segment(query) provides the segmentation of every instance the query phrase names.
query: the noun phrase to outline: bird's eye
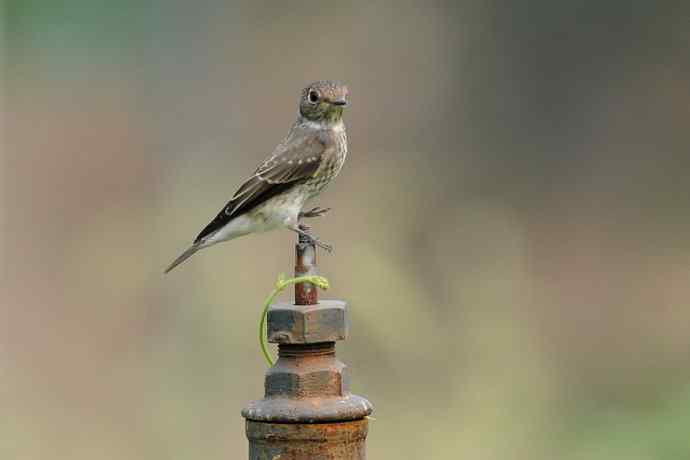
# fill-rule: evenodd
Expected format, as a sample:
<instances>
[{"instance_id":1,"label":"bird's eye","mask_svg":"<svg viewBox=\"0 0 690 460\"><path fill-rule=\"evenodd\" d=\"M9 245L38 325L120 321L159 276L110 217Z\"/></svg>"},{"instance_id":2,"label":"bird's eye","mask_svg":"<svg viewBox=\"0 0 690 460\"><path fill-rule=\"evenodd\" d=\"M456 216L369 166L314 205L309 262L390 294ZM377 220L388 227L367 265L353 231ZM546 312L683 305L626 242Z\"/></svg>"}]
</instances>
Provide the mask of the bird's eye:
<instances>
[{"instance_id":1,"label":"bird's eye","mask_svg":"<svg viewBox=\"0 0 690 460\"><path fill-rule=\"evenodd\" d=\"M319 96L317 92L313 90L310 90L308 94L308 98L309 102L314 103L318 102L319 98Z\"/></svg>"}]
</instances>

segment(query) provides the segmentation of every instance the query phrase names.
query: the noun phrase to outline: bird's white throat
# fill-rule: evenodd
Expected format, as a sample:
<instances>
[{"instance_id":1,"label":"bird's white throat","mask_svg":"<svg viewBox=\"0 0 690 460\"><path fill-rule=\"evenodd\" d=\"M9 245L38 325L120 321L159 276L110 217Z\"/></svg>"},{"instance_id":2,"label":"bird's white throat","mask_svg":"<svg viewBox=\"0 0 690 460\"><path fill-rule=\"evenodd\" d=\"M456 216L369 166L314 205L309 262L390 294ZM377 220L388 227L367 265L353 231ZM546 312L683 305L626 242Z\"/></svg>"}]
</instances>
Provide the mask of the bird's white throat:
<instances>
[{"instance_id":1,"label":"bird's white throat","mask_svg":"<svg viewBox=\"0 0 690 460\"><path fill-rule=\"evenodd\" d=\"M301 125L308 129L321 130L331 130L337 132L341 132L345 130L345 126L342 120L340 120L334 123L330 123L326 121L314 121L306 119L302 119Z\"/></svg>"}]
</instances>

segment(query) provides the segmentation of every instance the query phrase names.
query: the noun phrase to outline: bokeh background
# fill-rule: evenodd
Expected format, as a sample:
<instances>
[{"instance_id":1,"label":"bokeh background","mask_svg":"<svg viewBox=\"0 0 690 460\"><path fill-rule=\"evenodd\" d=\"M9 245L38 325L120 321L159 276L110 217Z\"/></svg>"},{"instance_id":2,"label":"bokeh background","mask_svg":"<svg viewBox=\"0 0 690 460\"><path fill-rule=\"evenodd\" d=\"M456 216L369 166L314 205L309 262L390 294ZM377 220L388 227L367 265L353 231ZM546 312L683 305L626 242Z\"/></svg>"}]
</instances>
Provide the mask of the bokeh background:
<instances>
[{"instance_id":1,"label":"bokeh background","mask_svg":"<svg viewBox=\"0 0 690 460\"><path fill-rule=\"evenodd\" d=\"M294 235L286 231L248 237L201 253L166 277L161 271L226 202L239 184L282 138L294 118L299 89L315 78L341 79L349 84L353 102L346 115L352 152L339 178L315 204L335 209L315 224L318 234L336 246L335 254L320 256L320 268L334 286L325 296L349 300L353 337L338 350L352 372L352 390L376 404L367 448L371 459L457 459L674 460L690 457L690 3L601 1L306 2L11 0L3 3L1 215L0 220L0 459L242 459L247 455L240 408L261 396L264 365L254 336L260 305L279 273L292 271Z\"/></svg>"}]
</instances>

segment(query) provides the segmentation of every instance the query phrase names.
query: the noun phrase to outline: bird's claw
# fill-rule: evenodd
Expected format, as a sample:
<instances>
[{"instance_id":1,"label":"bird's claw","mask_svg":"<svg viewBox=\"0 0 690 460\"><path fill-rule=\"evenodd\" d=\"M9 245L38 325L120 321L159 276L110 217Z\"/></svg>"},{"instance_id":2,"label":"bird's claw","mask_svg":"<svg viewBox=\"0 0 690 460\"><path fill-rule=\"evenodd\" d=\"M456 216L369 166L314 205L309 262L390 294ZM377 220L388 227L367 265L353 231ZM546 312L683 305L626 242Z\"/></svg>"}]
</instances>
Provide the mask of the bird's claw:
<instances>
[{"instance_id":1,"label":"bird's claw","mask_svg":"<svg viewBox=\"0 0 690 460\"><path fill-rule=\"evenodd\" d=\"M323 249L329 253L333 253L333 246L322 241L317 237L311 233L311 227L301 222L297 227L297 232L310 240L317 246Z\"/></svg>"},{"instance_id":2,"label":"bird's claw","mask_svg":"<svg viewBox=\"0 0 690 460\"><path fill-rule=\"evenodd\" d=\"M307 232L305 236L311 240L315 245L328 252L328 253L332 253L333 251L333 246L322 241L317 237Z\"/></svg>"},{"instance_id":3,"label":"bird's claw","mask_svg":"<svg viewBox=\"0 0 690 460\"><path fill-rule=\"evenodd\" d=\"M314 242L315 244L329 253L332 253L333 251L333 246L329 244L322 242L319 240L314 240Z\"/></svg>"},{"instance_id":4,"label":"bird's claw","mask_svg":"<svg viewBox=\"0 0 690 460\"><path fill-rule=\"evenodd\" d=\"M299 219L306 218L313 218L322 216L331 210L331 208L325 208L315 207L311 209L312 210L301 212L299 214Z\"/></svg>"}]
</instances>

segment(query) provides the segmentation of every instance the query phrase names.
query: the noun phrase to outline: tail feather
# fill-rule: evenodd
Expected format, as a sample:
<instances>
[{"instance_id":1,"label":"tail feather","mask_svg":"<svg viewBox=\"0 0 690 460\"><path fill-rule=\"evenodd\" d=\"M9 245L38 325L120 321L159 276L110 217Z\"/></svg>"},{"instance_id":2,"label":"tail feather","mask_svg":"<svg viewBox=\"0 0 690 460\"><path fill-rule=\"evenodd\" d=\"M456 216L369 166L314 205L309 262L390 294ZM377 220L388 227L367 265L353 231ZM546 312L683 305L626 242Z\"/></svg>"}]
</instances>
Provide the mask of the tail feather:
<instances>
[{"instance_id":1,"label":"tail feather","mask_svg":"<svg viewBox=\"0 0 690 460\"><path fill-rule=\"evenodd\" d=\"M168 273L180 264L196 253L198 250L202 249L202 245L195 243L187 249L179 256L175 259L172 263L164 272L166 274Z\"/></svg>"}]
</instances>

